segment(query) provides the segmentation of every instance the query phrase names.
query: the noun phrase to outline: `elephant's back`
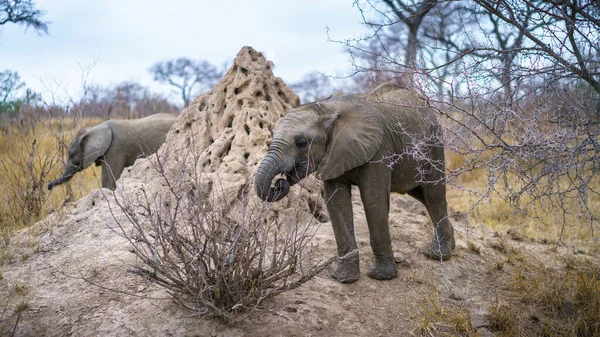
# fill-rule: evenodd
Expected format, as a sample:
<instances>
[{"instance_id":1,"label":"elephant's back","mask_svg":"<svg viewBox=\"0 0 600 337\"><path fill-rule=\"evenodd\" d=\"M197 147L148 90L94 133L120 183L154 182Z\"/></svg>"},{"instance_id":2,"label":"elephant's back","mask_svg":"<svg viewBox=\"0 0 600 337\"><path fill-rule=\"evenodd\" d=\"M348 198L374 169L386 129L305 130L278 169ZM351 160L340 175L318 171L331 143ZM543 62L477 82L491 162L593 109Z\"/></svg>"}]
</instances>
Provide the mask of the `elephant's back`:
<instances>
[{"instance_id":1,"label":"elephant's back","mask_svg":"<svg viewBox=\"0 0 600 337\"><path fill-rule=\"evenodd\" d=\"M413 137L422 138L439 130L439 123L435 111L428 105L427 101L410 90L384 84L377 88L366 97L369 102L375 106L381 115L385 125L391 132L396 133L409 134Z\"/></svg>"},{"instance_id":2,"label":"elephant's back","mask_svg":"<svg viewBox=\"0 0 600 337\"><path fill-rule=\"evenodd\" d=\"M171 120L173 121L178 117L174 115L169 113L158 113L156 114L150 115L143 118L137 120Z\"/></svg>"},{"instance_id":3,"label":"elephant's back","mask_svg":"<svg viewBox=\"0 0 600 337\"><path fill-rule=\"evenodd\" d=\"M119 141L123 144L130 144L138 146L142 144L151 149L155 149L164 143L168 132L176 119L176 116L170 114L162 113L149 116L144 118L131 120L118 120L108 121L114 131L113 138L120 138Z\"/></svg>"}]
</instances>

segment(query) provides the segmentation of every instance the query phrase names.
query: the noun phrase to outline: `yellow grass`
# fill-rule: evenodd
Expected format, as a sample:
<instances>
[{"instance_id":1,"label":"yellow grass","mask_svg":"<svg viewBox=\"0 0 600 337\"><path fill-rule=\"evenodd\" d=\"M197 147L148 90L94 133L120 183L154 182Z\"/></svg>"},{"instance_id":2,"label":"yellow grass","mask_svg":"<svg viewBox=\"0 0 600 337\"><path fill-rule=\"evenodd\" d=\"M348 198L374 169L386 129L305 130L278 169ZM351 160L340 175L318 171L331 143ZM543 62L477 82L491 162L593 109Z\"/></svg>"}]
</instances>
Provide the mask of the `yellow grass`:
<instances>
[{"instance_id":1,"label":"yellow grass","mask_svg":"<svg viewBox=\"0 0 600 337\"><path fill-rule=\"evenodd\" d=\"M490 324L490 329L500 336L600 336L600 285L600 276L597 271L597 266L584 259L580 261L572 264L570 268L555 269L547 267L537 261L521 261L512 272L512 277L503 288L508 290L501 300L491 305Z\"/></svg>"},{"instance_id":2,"label":"yellow grass","mask_svg":"<svg viewBox=\"0 0 600 337\"><path fill-rule=\"evenodd\" d=\"M414 332L414 335L425 336L474 336L475 332L471 324L471 319L469 313L466 309L451 309L443 304L439 297L439 293L428 293L421 304L422 310L417 327Z\"/></svg>"},{"instance_id":3,"label":"yellow grass","mask_svg":"<svg viewBox=\"0 0 600 337\"><path fill-rule=\"evenodd\" d=\"M55 187L52 191L47 191L47 185L50 180L57 178L62 174L64 162L66 155L66 149L61 147L60 138L68 145L72 137L78 129L71 120L60 121L56 120L35 123L35 133L32 129L24 130L14 126L10 128L7 133L0 134L0 185L2 189L0 196L0 249L3 244L7 244L10 237L15 231L30 225L44 217L48 214L61 208L64 202L75 201L99 186L100 168L89 168L75 176L69 183ZM97 119L84 120L83 126L87 127L101 121Z\"/></svg>"},{"instance_id":4,"label":"yellow grass","mask_svg":"<svg viewBox=\"0 0 600 337\"><path fill-rule=\"evenodd\" d=\"M527 238L538 239L554 242L561 240L567 244L576 245L593 242L592 237L596 235L596 231L600 229L596 223L593 228L586 214L581 211L579 203L575 200L563 201L566 212L545 200L536 200L525 194L521 199L522 211L516 210L500 196L504 189L498 184L495 188L497 192L492 192L489 198L484 198L468 191L475 191L482 192L486 190L488 182L488 177L484 169L477 169L460 175L448 188L447 195L450 213L467 213L471 223L483 223L498 231L516 230ZM465 164L464 159L457 154L447 151L446 155L447 167L451 169L455 169ZM590 210L600 217L600 196L591 194L588 200ZM600 177L595 177L594 184L600 188ZM592 245L590 253L600 251Z\"/></svg>"}]
</instances>

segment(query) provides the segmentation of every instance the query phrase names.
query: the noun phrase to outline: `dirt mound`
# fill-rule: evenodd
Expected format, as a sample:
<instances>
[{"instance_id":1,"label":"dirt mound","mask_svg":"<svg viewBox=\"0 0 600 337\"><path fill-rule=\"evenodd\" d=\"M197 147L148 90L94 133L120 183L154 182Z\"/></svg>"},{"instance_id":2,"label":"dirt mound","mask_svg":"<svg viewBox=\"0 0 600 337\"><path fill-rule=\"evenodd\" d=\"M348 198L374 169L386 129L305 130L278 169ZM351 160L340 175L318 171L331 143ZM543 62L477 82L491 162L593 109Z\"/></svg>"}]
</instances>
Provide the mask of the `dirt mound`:
<instances>
[{"instance_id":1,"label":"dirt mound","mask_svg":"<svg viewBox=\"0 0 600 337\"><path fill-rule=\"evenodd\" d=\"M237 212L235 200L242 195L251 198L253 202L260 202L253 191L253 180L256 169L268 150L271 140L272 131L280 118L289 110L299 105L299 99L280 78L275 77L272 72L273 64L260 53L249 47L244 47L237 55L232 66L219 83L214 86L212 90L199 96L180 115L168 134L166 143L157 154L166 176L180 184L189 184L191 193L202 193L201 198L219 198L217 203L234 207L229 211ZM305 211L322 220L327 218L322 198L319 192L320 184L314 177L310 177L294 188L297 190L281 202L272 205L271 210L276 216L292 208L297 211L298 205L304 205ZM135 181L156 188L164 185L163 177L154 170L150 169L153 164L151 159L146 165L137 165L128 170L121 185L126 189ZM201 186L195 186L188 181L199 178Z\"/></svg>"}]
</instances>

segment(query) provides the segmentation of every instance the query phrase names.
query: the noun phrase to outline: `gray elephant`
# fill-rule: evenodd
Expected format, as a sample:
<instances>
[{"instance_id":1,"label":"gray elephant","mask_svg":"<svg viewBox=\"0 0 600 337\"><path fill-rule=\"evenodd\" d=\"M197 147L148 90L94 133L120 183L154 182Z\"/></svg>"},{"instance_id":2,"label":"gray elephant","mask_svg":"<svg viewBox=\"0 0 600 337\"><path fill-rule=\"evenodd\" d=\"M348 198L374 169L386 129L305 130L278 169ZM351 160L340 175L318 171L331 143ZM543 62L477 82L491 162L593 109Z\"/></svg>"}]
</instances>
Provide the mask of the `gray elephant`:
<instances>
[{"instance_id":1,"label":"gray elephant","mask_svg":"<svg viewBox=\"0 0 600 337\"><path fill-rule=\"evenodd\" d=\"M375 264L368 271L368 276L380 280L394 278L398 273L392 249L388 221L390 192L406 193L423 203L427 209L434 226L433 239L424 252L431 258L448 260L455 246L453 227L448 219L444 167L444 150L441 137L441 128L433 110L413 93L390 84L383 84L367 95L343 95L304 105L291 110L282 118L273 133L273 139L267 154L257 169L255 180L255 191L261 199L271 202L281 199L289 192L290 186L315 171L318 178L324 181L324 194L336 241L339 258L331 269L331 276L340 282L351 283L359 278L359 254L349 254L357 249L354 229L351 195L351 185L358 185L365 210L370 236L370 243L375 256ZM285 176L271 185L273 178L282 172Z\"/></svg>"},{"instance_id":2,"label":"gray elephant","mask_svg":"<svg viewBox=\"0 0 600 337\"><path fill-rule=\"evenodd\" d=\"M110 120L79 132L72 141L68 150L68 157L64 172L60 178L52 181L47 185L50 191L54 186L62 184L69 180L78 172L88 167L93 163L102 166L102 187L114 190L116 187L116 183L125 167L131 166L137 158L153 154L165 141L166 135L177 116L165 113L159 113L141 119L125 120Z\"/></svg>"}]
</instances>

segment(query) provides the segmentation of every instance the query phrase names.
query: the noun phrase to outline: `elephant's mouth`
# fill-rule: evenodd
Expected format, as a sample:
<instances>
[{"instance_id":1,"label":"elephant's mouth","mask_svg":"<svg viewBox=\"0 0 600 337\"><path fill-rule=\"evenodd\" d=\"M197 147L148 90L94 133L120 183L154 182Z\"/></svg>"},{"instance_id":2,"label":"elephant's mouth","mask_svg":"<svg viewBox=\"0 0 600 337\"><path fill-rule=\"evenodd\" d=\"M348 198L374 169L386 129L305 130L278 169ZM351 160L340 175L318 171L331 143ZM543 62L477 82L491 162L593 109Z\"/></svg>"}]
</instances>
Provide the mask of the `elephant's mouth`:
<instances>
[{"instance_id":1,"label":"elephant's mouth","mask_svg":"<svg viewBox=\"0 0 600 337\"><path fill-rule=\"evenodd\" d=\"M295 166L290 171L283 173L287 181L292 186L299 182L301 180L305 178L310 172L308 160L302 160L297 162Z\"/></svg>"},{"instance_id":2,"label":"elephant's mouth","mask_svg":"<svg viewBox=\"0 0 600 337\"><path fill-rule=\"evenodd\" d=\"M310 172L309 165L307 160L301 160L296 162L290 171L279 172L283 176L276 180L268 190L263 190L262 185L258 184L257 190L262 199L269 202L277 201L284 197L289 193L290 187L294 185L307 176ZM267 183L271 180L267 178ZM265 185L265 189L270 185Z\"/></svg>"}]
</instances>

